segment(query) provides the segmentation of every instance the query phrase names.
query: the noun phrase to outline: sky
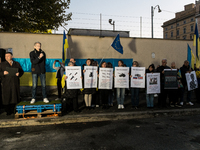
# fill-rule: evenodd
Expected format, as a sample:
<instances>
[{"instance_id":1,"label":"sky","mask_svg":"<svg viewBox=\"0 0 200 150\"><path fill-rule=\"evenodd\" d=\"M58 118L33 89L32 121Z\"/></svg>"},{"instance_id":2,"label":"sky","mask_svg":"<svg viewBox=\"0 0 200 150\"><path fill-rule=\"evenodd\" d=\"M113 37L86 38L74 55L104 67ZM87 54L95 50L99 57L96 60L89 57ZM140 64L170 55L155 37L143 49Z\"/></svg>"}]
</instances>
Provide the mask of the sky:
<instances>
[{"instance_id":1,"label":"sky","mask_svg":"<svg viewBox=\"0 0 200 150\"><path fill-rule=\"evenodd\" d=\"M169 20L175 17L175 12L179 12L184 10L184 5L194 3L195 5L195 0L137 0L71 0L69 7L70 8L66 10L66 14L72 12L72 20L68 21L68 25L64 27L66 28L61 27L56 31L54 33L62 34L65 29L69 30L69 28L91 29L95 29L100 30L100 28L103 30L113 30L113 26L107 20L112 19L115 23L115 31L130 31L130 37L134 37L151 38L151 6L155 7L155 6L159 5L162 12L158 14L158 10L157 6L154 10L153 24L154 28L154 38L163 38L163 28L161 27L165 21ZM102 20L100 24L100 13Z\"/></svg>"}]
</instances>

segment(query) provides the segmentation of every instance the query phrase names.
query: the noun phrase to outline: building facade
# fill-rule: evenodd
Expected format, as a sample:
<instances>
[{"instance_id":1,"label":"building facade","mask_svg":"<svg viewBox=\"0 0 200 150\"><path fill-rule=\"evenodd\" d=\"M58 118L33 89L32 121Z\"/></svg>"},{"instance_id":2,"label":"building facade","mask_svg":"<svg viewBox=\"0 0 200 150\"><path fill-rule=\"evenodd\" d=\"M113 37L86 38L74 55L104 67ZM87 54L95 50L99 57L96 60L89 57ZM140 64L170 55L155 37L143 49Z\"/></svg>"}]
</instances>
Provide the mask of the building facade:
<instances>
[{"instance_id":1,"label":"building facade","mask_svg":"<svg viewBox=\"0 0 200 150\"><path fill-rule=\"evenodd\" d=\"M163 38L166 39L174 39L193 40L193 38L195 30L195 24L197 20L198 25L198 29L200 29L200 1L196 1L195 5L194 3L190 4L184 6L184 11L178 12L175 14L175 18L174 18L163 23L162 28L163 26Z\"/></svg>"}]
</instances>

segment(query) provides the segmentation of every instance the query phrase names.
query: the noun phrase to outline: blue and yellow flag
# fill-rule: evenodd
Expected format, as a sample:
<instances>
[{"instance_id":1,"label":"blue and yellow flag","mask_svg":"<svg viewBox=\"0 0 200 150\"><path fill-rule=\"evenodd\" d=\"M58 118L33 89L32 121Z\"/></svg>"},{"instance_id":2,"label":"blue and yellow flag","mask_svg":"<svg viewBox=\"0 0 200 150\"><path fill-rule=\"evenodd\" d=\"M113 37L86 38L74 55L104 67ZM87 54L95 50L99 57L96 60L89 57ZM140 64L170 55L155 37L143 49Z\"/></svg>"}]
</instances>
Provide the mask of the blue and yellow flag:
<instances>
[{"instance_id":1,"label":"blue and yellow flag","mask_svg":"<svg viewBox=\"0 0 200 150\"><path fill-rule=\"evenodd\" d=\"M188 43L187 57L187 59L189 62L190 67L194 69L195 57Z\"/></svg>"},{"instance_id":2,"label":"blue and yellow flag","mask_svg":"<svg viewBox=\"0 0 200 150\"><path fill-rule=\"evenodd\" d=\"M199 69L199 57L200 51L199 38L198 29L197 24L196 22L195 29L194 37L193 46L197 47L196 48L196 65Z\"/></svg>"},{"instance_id":3,"label":"blue and yellow flag","mask_svg":"<svg viewBox=\"0 0 200 150\"><path fill-rule=\"evenodd\" d=\"M62 62L65 63L66 57L67 48L69 47L68 42L66 36L65 31L64 29L63 38L63 44L62 57Z\"/></svg>"},{"instance_id":4,"label":"blue and yellow flag","mask_svg":"<svg viewBox=\"0 0 200 150\"><path fill-rule=\"evenodd\" d=\"M118 34L115 39L111 45L115 50L122 54L123 54L123 48L120 42L120 39L119 34Z\"/></svg>"}]
</instances>

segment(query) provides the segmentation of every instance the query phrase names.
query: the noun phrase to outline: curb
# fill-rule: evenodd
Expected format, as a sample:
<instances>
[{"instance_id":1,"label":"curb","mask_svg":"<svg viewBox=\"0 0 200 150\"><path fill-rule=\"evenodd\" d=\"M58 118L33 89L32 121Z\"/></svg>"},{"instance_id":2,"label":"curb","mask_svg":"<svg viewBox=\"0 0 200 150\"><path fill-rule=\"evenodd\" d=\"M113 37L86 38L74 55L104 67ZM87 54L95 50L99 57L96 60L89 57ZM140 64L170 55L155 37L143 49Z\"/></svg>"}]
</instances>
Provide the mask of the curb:
<instances>
[{"instance_id":1,"label":"curb","mask_svg":"<svg viewBox=\"0 0 200 150\"><path fill-rule=\"evenodd\" d=\"M124 120L135 119L148 118L161 117L165 117L169 116L171 117L175 116L194 115L200 114L200 108L194 108L192 109L184 109L164 110L156 110L128 112L122 112L102 113L93 114L73 115L67 115L60 117L52 118L54 117L35 119L26 119L22 120L16 119L6 119L0 120L0 128L16 127L29 126L47 125L51 125L69 123L74 123L89 122L108 121Z\"/></svg>"}]
</instances>

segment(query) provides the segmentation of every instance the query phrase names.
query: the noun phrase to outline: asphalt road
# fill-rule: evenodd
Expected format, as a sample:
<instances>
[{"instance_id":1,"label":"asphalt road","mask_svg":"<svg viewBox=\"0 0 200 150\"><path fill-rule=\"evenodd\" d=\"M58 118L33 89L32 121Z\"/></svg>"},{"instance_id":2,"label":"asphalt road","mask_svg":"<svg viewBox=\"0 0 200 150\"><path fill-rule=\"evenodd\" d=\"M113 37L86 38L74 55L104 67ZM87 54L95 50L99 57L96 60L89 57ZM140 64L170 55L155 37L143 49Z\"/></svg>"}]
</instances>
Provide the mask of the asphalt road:
<instances>
[{"instance_id":1,"label":"asphalt road","mask_svg":"<svg viewBox=\"0 0 200 150\"><path fill-rule=\"evenodd\" d=\"M0 128L0 149L3 150L13 149L15 150L22 149L26 149L30 150L35 149L62 150L66 149L67 150L200 150L200 115L195 116L167 117L158 118L140 119L118 121L100 122L87 123L67 124L44 126L21 127L15 128Z\"/></svg>"}]
</instances>

